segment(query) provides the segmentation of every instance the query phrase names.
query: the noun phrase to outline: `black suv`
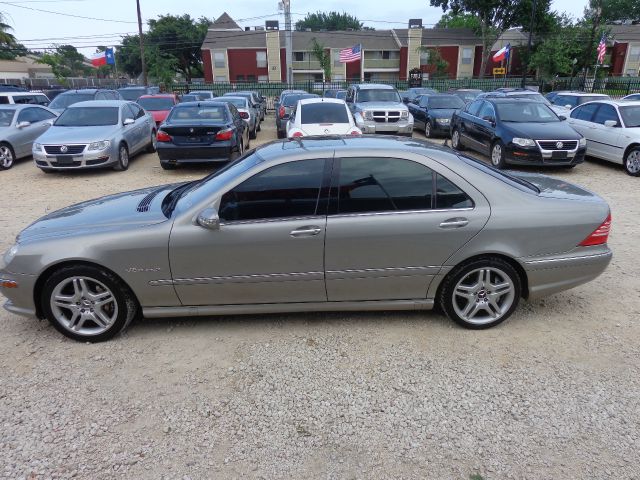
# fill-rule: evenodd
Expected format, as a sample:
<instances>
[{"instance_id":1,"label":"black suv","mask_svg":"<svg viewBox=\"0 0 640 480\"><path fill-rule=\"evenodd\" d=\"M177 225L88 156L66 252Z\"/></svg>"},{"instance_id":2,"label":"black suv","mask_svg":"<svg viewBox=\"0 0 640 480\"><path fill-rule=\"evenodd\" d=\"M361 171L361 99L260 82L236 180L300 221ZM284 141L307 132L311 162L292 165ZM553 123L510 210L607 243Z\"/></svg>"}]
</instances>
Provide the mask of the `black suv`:
<instances>
[{"instance_id":1,"label":"black suv","mask_svg":"<svg viewBox=\"0 0 640 480\"><path fill-rule=\"evenodd\" d=\"M496 168L504 168L508 163L526 165L550 165L572 167L584 161L586 146L586 140L544 103L521 98L499 97L486 97L474 101L453 115L451 123L452 148L459 150L469 148L490 156L491 162Z\"/></svg>"}]
</instances>

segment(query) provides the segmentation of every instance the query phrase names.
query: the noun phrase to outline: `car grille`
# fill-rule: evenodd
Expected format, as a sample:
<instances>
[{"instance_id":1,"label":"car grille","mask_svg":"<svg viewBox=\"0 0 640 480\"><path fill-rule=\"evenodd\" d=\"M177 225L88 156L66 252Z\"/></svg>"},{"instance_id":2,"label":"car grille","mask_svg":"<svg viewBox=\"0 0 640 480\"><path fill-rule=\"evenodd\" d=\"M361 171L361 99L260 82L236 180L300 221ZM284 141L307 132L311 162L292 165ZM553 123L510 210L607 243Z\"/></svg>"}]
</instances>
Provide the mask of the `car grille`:
<instances>
[{"instance_id":1,"label":"car grille","mask_svg":"<svg viewBox=\"0 0 640 480\"><path fill-rule=\"evenodd\" d=\"M375 122L380 123L395 123L399 121L401 113L398 111L391 111L387 112L383 111L373 111L373 118Z\"/></svg>"},{"instance_id":2,"label":"car grille","mask_svg":"<svg viewBox=\"0 0 640 480\"><path fill-rule=\"evenodd\" d=\"M562 151L575 150L577 146L578 142L577 140L546 140L542 141L537 141L540 148L544 150L560 150Z\"/></svg>"},{"instance_id":3,"label":"car grille","mask_svg":"<svg viewBox=\"0 0 640 480\"><path fill-rule=\"evenodd\" d=\"M66 147L66 151L63 152L62 149L63 145L46 145L44 147L46 154L60 155L69 154L69 155L78 154L83 152L86 146L85 144L81 145L64 145Z\"/></svg>"}]
</instances>

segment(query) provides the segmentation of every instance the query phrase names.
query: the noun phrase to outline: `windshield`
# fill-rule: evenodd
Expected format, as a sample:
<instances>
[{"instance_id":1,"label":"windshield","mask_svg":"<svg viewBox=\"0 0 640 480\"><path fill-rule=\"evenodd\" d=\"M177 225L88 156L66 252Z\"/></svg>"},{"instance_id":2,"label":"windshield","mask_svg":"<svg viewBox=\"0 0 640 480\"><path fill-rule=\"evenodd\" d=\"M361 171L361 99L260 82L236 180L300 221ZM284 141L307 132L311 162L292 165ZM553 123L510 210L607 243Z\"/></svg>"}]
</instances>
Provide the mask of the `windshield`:
<instances>
[{"instance_id":1,"label":"windshield","mask_svg":"<svg viewBox=\"0 0 640 480\"><path fill-rule=\"evenodd\" d=\"M359 91L357 99L357 102L402 102L398 93L395 89L364 89Z\"/></svg>"},{"instance_id":2,"label":"windshield","mask_svg":"<svg viewBox=\"0 0 640 480\"><path fill-rule=\"evenodd\" d=\"M221 97L213 99L213 101L219 101L232 104L238 108L243 108L243 109L247 108L247 100L246 98L228 97Z\"/></svg>"},{"instance_id":3,"label":"windshield","mask_svg":"<svg viewBox=\"0 0 640 480\"><path fill-rule=\"evenodd\" d=\"M227 121L226 108L222 106L192 105L176 106L168 116L167 123L190 123L196 121L207 121L222 122Z\"/></svg>"},{"instance_id":4,"label":"windshield","mask_svg":"<svg viewBox=\"0 0 640 480\"><path fill-rule=\"evenodd\" d=\"M140 98L137 103L141 106L146 110L151 111L159 111L170 110L174 105L173 99L165 97L150 97L148 98Z\"/></svg>"},{"instance_id":5,"label":"windshield","mask_svg":"<svg viewBox=\"0 0 640 480\"><path fill-rule=\"evenodd\" d=\"M311 98L318 98L318 95L310 94L289 94L282 100L282 104L287 107L292 107L296 105L299 100Z\"/></svg>"},{"instance_id":6,"label":"windshield","mask_svg":"<svg viewBox=\"0 0 640 480\"><path fill-rule=\"evenodd\" d=\"M337 123L350 123L345 104L337 103L323 103L318 103L306 104L301 106L301 124L314 124Z\"/></svg>"},{"instance_id":7,"label":"windshield","mask_svg":"<svg viewBox=\"0 0 640 480\"><path fill-rule=\"evenodd\" d=\"M0 126L6 127L11 125L13 118L15 114L15 109L0 109Z\"/></svg>"},{"instance_id":8,"label":"windshield","mask_svg":"<svg viewBox=\"0 0 640 480\"><path fill-rule=\"evenodd\" d=\"M63 109L68 107L73 104L84 101L90 101L95 99L93 94L72 93L70 94L61 94L55 97L55 98L50 104L50 108L55 109Z\"/></svg>"},{"instance_id":9,"label":"windshield","mask_svg":"<svg viewBox=\"0 0 640 480\"><path fill-rule=\"evenodd\" d=\"M640 105L634 105L632 106L624 106L619 108L619 110L623 120L625 126L628 128L640 127Z\"/></svg>"},{"instance_id":10,"label":"windshield","mask_svg":"<svg viewBox=\"0 0 640 480\"><path fill-rule=\"evenodd\" d=\"M119 89L118 91L125 100L131 101L135 101L141 96L147 93L145 88L132 88L130 89Z\"/></svg>"},{"instance_id":11,"label":"windshield","mask_svg":"<svg viewBox=\"0 0 640 480\"><path fill-rule=\"evenodd\" d=\"M74 107L65 110L55 122L55 126L64 126L68 127L83 126L102 126L117 125L119 116L119 107Z\"/></svg>"},{"instance_id":12,"label":"windshield","mask_svg":"<svg viewBox=\"0 0 640 480\"><path fill-rule=\"evenodd\" d=\"M512 103L495 103L499 119L505 122L526 123L530 122L543 123L561 122L555 113L542 103L532 102L514 102Z\"/></svg>"},{"instance_id":13,"label":"windshield","mask_svg":"<svg viewBox=\"0 0 640 480\"><path fill-rule=\"evenodd\" d=\"M451 96L443 97L445 96L438 97L432 96L427 99L428 103L428 107L432 109L459 109L464 108L465 104L458 96Z\"/></svg>"}]
</instances>

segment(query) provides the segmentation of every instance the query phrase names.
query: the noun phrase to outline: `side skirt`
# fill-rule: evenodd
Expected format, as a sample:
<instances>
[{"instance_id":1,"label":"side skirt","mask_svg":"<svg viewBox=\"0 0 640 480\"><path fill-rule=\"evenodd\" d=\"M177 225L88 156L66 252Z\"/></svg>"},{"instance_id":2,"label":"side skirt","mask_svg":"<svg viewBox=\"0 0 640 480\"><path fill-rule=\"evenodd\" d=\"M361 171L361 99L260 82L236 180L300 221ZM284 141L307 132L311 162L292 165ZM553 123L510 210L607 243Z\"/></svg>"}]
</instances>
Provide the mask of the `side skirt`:
<instances>
[{"instance_id":1,"label":"side skirt","mask_svg":"<svg viewBox=\"0 0 640 480\"><path fill-rule=\"evenodd\" d=\"M420 299L415 300L373 301L349 302L288 303L284 304L259 304L179 307L149 307L143 308L143 316L149 318L185 317L194 316L277 313L302 312L349 311L373 311L396 310L431 310L434 305L434 299Z\"/></svg>"}]
</instances>

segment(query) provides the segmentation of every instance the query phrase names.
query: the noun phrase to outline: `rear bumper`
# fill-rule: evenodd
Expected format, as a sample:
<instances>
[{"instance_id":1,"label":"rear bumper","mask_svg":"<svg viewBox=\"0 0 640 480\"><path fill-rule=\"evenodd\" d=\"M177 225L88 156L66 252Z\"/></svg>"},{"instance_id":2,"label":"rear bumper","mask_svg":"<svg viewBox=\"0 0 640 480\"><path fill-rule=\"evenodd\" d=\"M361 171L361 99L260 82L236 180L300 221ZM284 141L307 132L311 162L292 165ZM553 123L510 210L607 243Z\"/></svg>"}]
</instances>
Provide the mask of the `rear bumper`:
<instances>
[{"instance_id":1,"label":"rear bumper","mask_svg":"<svg viewBox=\"0 0 640 480\"><path fill-rule=\"evenodd\" d=\"M232 146L229 140L224 142L218 142L213 145L188 145L182 146L171 144L158 143L157 148L158 155L161 161L173 163L206 162L222 162L229 161L233 154L235 147Z\"/></svg>"},{"instance_id":2,"label":"rear bumper","mask_svg":"<svg viewBox=\"0 0 640 480\"><path fill-rule=\"evenodd\" d=\"M570 255L537 259L530 258L526 259L519 259L527 275L529 291L529 299L535 299L566 290L588 282L598 277L610 263L613 254L609 248L605 246L599 247L587 247L579 250L588 250L584 252L580 252Z\"/></svg>"},{"instance_id":3,"label":"rear bumper","mask_svg":"<svg viewBox=\"0 0 640 480\"><path fill-rule=\"evenodd\" d=\"M576 165L584 162L586 150L586 147L580 147L575 150L570 151L566 151L566 158L553 158L553 153L550 151L542 151L537 147L520 147L512 144L506 145L505 154L506 162L510 164L525 165L565 166L572 165Z\"/></svg>"}]
</instances>

